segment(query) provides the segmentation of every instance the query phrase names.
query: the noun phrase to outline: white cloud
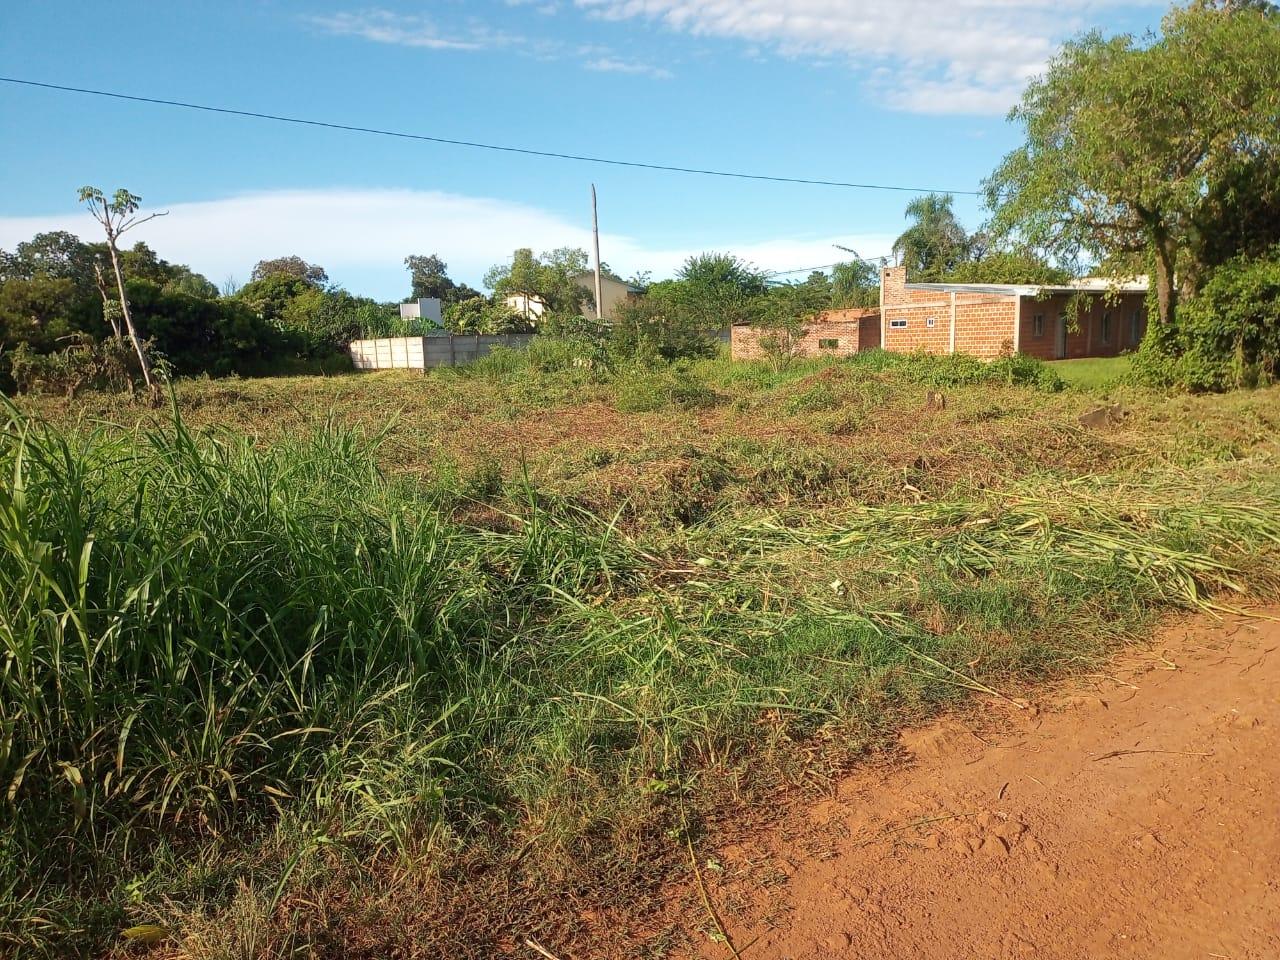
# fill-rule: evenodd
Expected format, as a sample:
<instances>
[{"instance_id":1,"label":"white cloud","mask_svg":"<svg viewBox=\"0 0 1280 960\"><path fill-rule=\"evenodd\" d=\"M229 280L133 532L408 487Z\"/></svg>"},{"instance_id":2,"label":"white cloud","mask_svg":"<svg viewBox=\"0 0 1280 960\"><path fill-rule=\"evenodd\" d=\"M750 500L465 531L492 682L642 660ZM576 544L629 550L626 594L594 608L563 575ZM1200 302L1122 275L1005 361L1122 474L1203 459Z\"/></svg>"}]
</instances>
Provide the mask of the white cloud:
<instances>
[{"instance_id":1,"label":"white cloud","mask_svg":"<svg viewBox=\"0 0 1280 960\"><path fill-rule=\"evenodd\" d=\"M432 191L381 189L327 189L250 193L217 200L171 204L168 214L126 235L127 242L144 241L167 260L188 264L217 283L232 275L243 283L258 260L292 253L325 267L333 279L356 292L387 299L403 295L407 282L402 260L407 254L437 252L449 264L451 276L477 285L485 270L522 245L541 251L561 246L589 247L590 229L552 212L515 202ZM646 269L657 279L671 274L687 256L708 250L731 251L769 271L785 271L832 263L844 257L832 244L840 243L870 257L888 250L893 238L886 235L844 235L837 237L737 237L707 234L676 246L646 242L627 235L604 233L601 240L604 259L626 277ZM85 212L44 216L0 217L0 248L8 249L42 231L65 230L96 241L100 230Z\"/></svg>"},{"instance_id":2,"label":"white cloud","mask_svg":"<svg viewBox=\"0 0 1280 960\"><path fill-rule=\"evenodd\" d=\"M445 35L435 22L422 16L403 15L379 9L304 16L303 21L325 32L339 36L353 36L374 42L438 50L460 50L467 51L510 45L514 40L509 36L493 31L479 22L471 21L451 34Z\"/></svg>"},{"instance_id":3,"label":"white cloud","mask_svg":"<svg viewBox=\"0 0 1280 960\"><path fill-rule=\"evenodd\" d=\"M589 70L599 72L612 72L636 75L644 75L659 79L672 79L673 73L666 69L635 61L626 60L608 56L604 56L584 62L584 67Z\"/></svg>"},{"instance_id":4,"label":"white cloud","mask_svg":"<svg viewBox=\"0 0 1280 960\"><path fill-rule=\"evenodd\" d=\"M530 6L538 13L547 16L555 15L559 10L559 3L554 0L549 0L549 2L542 2L542 0L505 0L507 6L514 7Z\"/></svg>"},{"instance_id":5,"label":"white cloud","mask_svg":"<svg viewBox=\"0 0 1280 960\"><path fill-rule=\"evenodd\" d=\"M605 20L641 19L660 22L672 30L699 36L729 38L767 47L789 57L836 57L873 71L872 87L890 106L918 112L1000 113L1014 103L1027 79L1043 67L1059 40L1083 27L1087 13L1104 7L1153 5L1153 0L972 0L732 0L575 0L576 5Z\"/></svg>"},{"instance_id":6,"label":"white cloud","mask_svg":"<svg viewBox=\"0 0 1280 960\"><path fill-rule=\"evenodd\" d=\"M498 49L541 60L558 60L570 57L590 56L580 63L586 70L648 76L659 79L670 79L673 74L669 70L617 55L608 47L597 44L580 45L575 48L556 38L527 36L499 31L473 17L452 27L446 32L434 21L422 16L396 13L381 8L352 12L341 12L328 15L310 15L302 17L303 22L332 35L354 37L376 43L436 50L471 51ZM514 7L528 6L540 14L551 15L557 12L555 4L535 5L537 0L507 0L508 5Z\"/></svg>"}]
</instances>

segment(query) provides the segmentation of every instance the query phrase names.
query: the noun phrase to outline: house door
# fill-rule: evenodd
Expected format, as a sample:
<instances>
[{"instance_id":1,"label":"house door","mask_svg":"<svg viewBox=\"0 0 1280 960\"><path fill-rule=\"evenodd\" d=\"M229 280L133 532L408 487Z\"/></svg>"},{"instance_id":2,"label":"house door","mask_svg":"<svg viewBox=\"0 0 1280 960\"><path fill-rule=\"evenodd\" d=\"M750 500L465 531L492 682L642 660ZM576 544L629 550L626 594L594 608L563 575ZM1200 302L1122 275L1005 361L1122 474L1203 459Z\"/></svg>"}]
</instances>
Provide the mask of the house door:
<instances>
[{"instance_id":1,"label":"house door","mask_svg":"<svg viewBox=\"0 0 1280 960\"><path fill-rule=\"evenodd\" d=\"M1065 359L1067 356L1067 321L1065 316L1061 315L1057 318L1055 346L1055 359Z\"/></svg>"}]
</instances>

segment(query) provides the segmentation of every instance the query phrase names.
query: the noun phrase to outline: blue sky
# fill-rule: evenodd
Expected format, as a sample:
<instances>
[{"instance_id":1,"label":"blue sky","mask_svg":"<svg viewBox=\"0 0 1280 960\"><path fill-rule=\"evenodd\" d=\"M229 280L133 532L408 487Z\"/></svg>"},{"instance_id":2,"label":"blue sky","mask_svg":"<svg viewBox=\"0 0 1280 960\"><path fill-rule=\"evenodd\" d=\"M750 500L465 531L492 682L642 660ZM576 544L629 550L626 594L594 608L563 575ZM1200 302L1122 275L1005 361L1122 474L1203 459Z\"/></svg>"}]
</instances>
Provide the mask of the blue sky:
<instances>
[{"instance_id":1,"label":"blue sky","mask_svg":"<svg viewBox=\"0 0 1280 960\"><path fill-rule=\"evenodd\" d=\"M0 6L0 75L337 122L571 153L790 176L932 188L975 189L1017 138L1003 117L1028 76L1042 68L1057 42L1083 29L1139 31L1155 26L1166 5L1102 0L442 0L427 3L291 0L144 3L121 0L106 12L100 3L8 2ZM692 251L732 249L768 270L790 270L839 260L838 242L868 257L887 253L911 194L751 182L615 168L337 132L0 84L0 247L8 248L40 229L62 228L89 235L93 225L75 206L79 185L126 186L167 215L130 235L221 283L230 276L244 282L257 259L295 253L326 267L332 278L355 292L392 299L407 293L404 255L436 252L456 277L477 285L485 269L518 246L588 245L590 183L599 188L603 255L619 272L667 275ZM970 228L983 218L975 197L957 197L956 208Z\"/></svg>"}]
</instances>

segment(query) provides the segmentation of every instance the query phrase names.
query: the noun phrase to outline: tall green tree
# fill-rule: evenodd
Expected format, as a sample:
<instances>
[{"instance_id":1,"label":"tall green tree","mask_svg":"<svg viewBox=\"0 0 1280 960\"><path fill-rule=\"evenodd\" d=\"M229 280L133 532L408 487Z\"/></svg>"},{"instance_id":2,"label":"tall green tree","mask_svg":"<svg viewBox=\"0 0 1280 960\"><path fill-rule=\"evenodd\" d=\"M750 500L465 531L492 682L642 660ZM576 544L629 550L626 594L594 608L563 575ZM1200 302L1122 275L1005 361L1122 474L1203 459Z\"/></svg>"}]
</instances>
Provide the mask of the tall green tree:
<instances>
[{"instance_id":1,"label":"tall green tree","mask_svg":"<svg viewBox=\"0 0 1280 960\"><path fill-rule=\"evenodd\" d=\"M78 287L90 293L94 288L93 247L65 230L35 234L31 240L17 243L13 254L0 251L0 283L13 278L30 279L38 276L71 280Z\"/></svg>"},{"instance_id":2,"label":"tall green tree","mask_svg":"<svg viewBox=\"0 0 1280 960\"><path fill-rule=\"evenodd\" d=\"M692 287L725 294L732 293L748 297L764 294L767 285L765 275L746 261L730 253L711 252L689 256L676 273L676 279Z\"/></svg>"},{"instance_id":3,"label":"tall green tree","mask_svg":"<svg viewBox=\"0 0 1280 960\"><path fill-rule=\"evenodd\" d=\"M484 283L499 299L514 295L541 300L545 304L549 315L563 317L579 314L582 305L589 295L587 289L578 282L577 277L586 272L589 261L586 251L579 248L558 248L535 257L531 248L518 248L513 254L511 262L495 265L485 274Z\"/></svg>"},{"instance_id":4,"label":"tall green tree","mask_svg":"<svg viewBox=\"0 0 1280 960\"><path fill-rule=\"evenodd\" d=\"M254 267L251 276L251 281L261 280L274 275L284 275L298 278L316 286L325 286L329 279L326 271L321 265L309 263L297 254L259 261Z\"/></svg>"},{"instance_id":5,"label":"tall green tree","mask_svg":"<svg viewBox=\"0 0 1280 960\"><path fill-rule=\"evenodd\" d=\"M753 320L759 315L762 301L768 290L766 275L746 261L730 253L709 252L689 257L676 273L676 278L664 292L669 302L679 302L681 310L704 330L714 330ZM665 287L667 284L656 284L650 289Z\"/></svg>"},{"instance_id":6,"label":"tall green tree","mask_svg":"<svg viewBox=\"0 0 1280 960\"><path fill-rule=\"evenodd\" d=\"M908 204L905 213L911 224L894 242L893 251L899 262L907 268L907 275L914 280L925 282L939 281L968 257L969 237L953 211L953 198L949 195L931 193L914 199Z\"/></svg>"},{"instance_id":7,"label":"tall green tree","mask_svg":"<svg viewBox=\"0 0 1280 960\"><path fill-rule=\"evenodd\" d=\"M1096 259L1113 276L1137 272L1146 260L1153 262L1160 319L1168 324L1175 318L1180 275L1184 288L1191 288L1203 274L1206 239L1229 235L1239 196L1232 182L1274 197L1271 185L1258 183L1258 176L1273 178L1280 153L1280 27L1273 6L1251 2L1201 2L1167 13L1158 37L1142 39L1127 35L1105 38L1095 31L1065 45L1043 76L1033 81L1010 116L1024 128L1025 144L1009 154L985 184L986 201L993 213L991 226L999 235L1018 237L1067 264Z\"/></svg>"},{"instance_id":8,"label":"tall green tree","mask_svg":"<svg viewBox=\"0 0 1280 960\"><path fill-rule=\"evenodd\" d=\"M874 263L861 260L853 260L848 262L837 264L832 268L831 287L833 307L842 308L877 306L879 301L879 270Z\"/></svg>"},{"instance_id":9,"label":"tall green tree","mask_svg":"<svg viewBox=\"0 0 1280 960\"><path fill-rule=\"evenodd\" d=\"M480 296L480 292L465 284L459 284L448 276L447 264L436 254L428 255L411 255L405 258L405 267L410 271L412 299L437 298L444 304L457 303Z\"/></svg>"},{"instance_id":10,"label":"tall green tree","mask_svg":"<svg viewBox=\"0 0 1280 960\"><path fill-rule=\"evenodd\" d=\"M968 259L949 272L945 278L948 282L988 284L1015 283L1020 284L1061 285L1071 280L1070 271L1053 265L1034 251L1023 248L987 251L983 256Z\"/></svg>"}]
</instances>

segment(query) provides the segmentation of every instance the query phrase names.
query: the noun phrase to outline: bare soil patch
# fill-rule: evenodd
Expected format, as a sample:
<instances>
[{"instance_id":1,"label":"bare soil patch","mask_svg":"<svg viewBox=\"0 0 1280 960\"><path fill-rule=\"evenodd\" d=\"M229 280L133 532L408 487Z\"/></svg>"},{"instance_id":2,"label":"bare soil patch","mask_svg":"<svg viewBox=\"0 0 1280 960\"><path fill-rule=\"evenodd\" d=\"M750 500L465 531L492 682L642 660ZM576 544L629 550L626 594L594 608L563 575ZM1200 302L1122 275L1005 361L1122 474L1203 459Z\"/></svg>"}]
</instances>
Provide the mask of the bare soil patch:
<instances>
[{"instance_id":1,"label":"bare soil patch","mask_svg":"<svg viewBox=\"0 0 1280 960\"><path fill-rule=\"evenodd\" d=\"M1022 711L1002 700L902 735L902 762L861 768L841 781L828 798L796 808L768 827L744 831L735 843L698 855L706 890L732 945L721 940L706 909L689 907L693 883L672 893L679 925L692 942L684 957L777 960L807 958L1106 957L1258 959L1280 957L1280 623L1267 619L1195 620L1168 629L1151 650L1123 653L1092 676L1056 689Z\"/></svg>"}]
</instances>

